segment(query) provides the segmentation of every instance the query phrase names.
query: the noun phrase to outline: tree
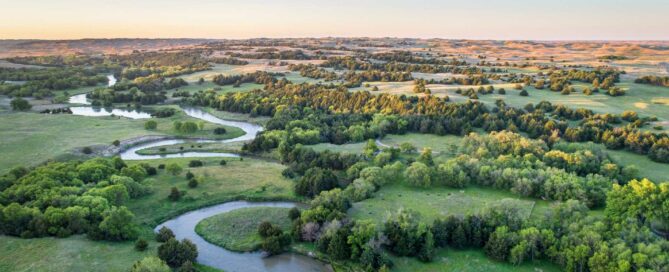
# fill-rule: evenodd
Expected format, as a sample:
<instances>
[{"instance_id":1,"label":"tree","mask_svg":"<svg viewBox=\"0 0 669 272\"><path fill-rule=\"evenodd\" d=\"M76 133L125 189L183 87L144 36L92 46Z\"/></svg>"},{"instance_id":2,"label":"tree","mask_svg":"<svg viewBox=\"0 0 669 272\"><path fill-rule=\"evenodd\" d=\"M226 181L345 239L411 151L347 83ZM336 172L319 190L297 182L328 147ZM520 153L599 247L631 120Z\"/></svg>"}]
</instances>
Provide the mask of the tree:
<instances>
[{"instance_id":1,"label":"tree","mask_svg":"<svg viewBox=\"0 0 669 272\"><path fill-rule=\"evenodd\" d=\"M519 96L529 96L529 93L524 89L522 90L521 90L519 94L521 95Z\"/></svg>"},{"instance_id":2,"label":"tree","mask_svg":"<svg viewBox=\"0 0 669 272\"><path fill-rule=\"evenodd\" d=\"M168 227L163 226L158 232L156 235L156 241L162 243L167 241L172 238L175 238L175 236L171 229L167 228Z\"/></svg>"},{"instance_id":3,"label":"tree","mask_svg":"<svg viewBox=\"0 0 669 272\"><path fill-rule=\"evenodd\" d=\"M171 267L175 268L180 267L187 261L194 262L198 255L197 246L187 239L184 239L180 242L173 238L171 238L166 242L158 247L158 257L163 260Z\"/></svg>"},{"instance_id":4,"label":"tree","mask_svg":"<svg viewBox=\"0 0 669 272\"><path fill-rule=\"evenodd\" d=\"M299 209L300 208L294 207L289 210L288 216L291 220L295 220L299 218L300 218L301 213Z\"/></svg>"},{"instance_id":5,"label":"tree","mask_svg":"<svg viewBox=\"0 0 669 272\"><path fill-rule=\"evenodd\" d=\"M145 251L148 247L148 242L145 240L141 238L137 240L136 241L134 245L135 249L135 250L140 251Z\"/></svg>"},{"instance_id":6,"label":"tree","mask_svg":"<svg viewBox=\"0 0 669 272\"><path fill-rule=\"evenodd\" d=\"M183 170L182 167L175 163L170 163L165 168L167 172L175 176L179 175L182 171Z\"/></svg>"},{"instance_id":7,"label":"tree","mask_svg":"<svg viewBox=\"0 0 669 272\"><path fill-rule=\"evenodd\" d=\"M170 193L168 197L169 200L173 201L177 201L181 198L182 194L176 187L172 187Z\"/></svg>"},{"instance_id":8,"label":"tree","mask_svg":"<svg viewBox=\"0 0 669 272\"><path fill-rule=\"evenodd\" d=\"M171 270L167 264L162 260L154 256L150 256L143 259L139 261L135 262L130 270L132 272L171 272Z\"/></svg>"},{"instance_id":9,"label":"tree","mask_svg":"<svg viewBox=\"0 0 669 272\"><path fill-rule=\"evenodd\" d=\"M421 162L429 166L433 166L434 164L434 162L432 156L432 152L431 148L425 147L427 148L423 148L420 155L417 160L419 162Z\"/></svg>"},{"instance_id":10,"label":"tree","mask_svg":"<svg viewBox=\"0 0 669 272\"><path fill-rule=\"evenodd\" d=\"M23 99L19 97L15 97L17 98L12 99L10 103L13 111L26 111L32 108L32 106L28 101Z\"/></svg>"},{"instance_id":11,"label":"tree","mask_svg":"<svg viewBox=\"0 0 669 272\"><path fill-rule=\"evenodd\" d=\"M124 206L119 207L113 207L104 213L102 222L98 225L101 233L105 239L114 241L134 239L137 234L137 229L133 222L135 216Z\"/></svg>"},{"instance_id":12,"label":"tree","mask_svg":"<svg viewBox=\"0 0 669 272\"><path fill-rule=\"evenodd\" d=\"M193 178L194 179L189 179L188 183L188 187L191 188L196 188L199 184L197 180Z\"/></svg>"},{"instance_id":13,"label":"tree","mask_svg":"<svg viewBox=\"0 0 669 272\"><path fill-rule=\"evenodd\" d=\"M153 120L146 121L144 125L145 129L150 130L155 130L157 127L157 122Z\"/></svg>"},{"instance_id":14,"label":"tree","mask_svg":"<svg viewBox=\"0 0 669 272\"><path fill-rule=\"evenodd\" d=\"M412 144L408 142L402 142L399 147L402 152L407 154L416 152L416 147Z\"/></svg>"},{"instance_id":15,"label":"tree","mask_svg":"<svg viewBox=\"0 0 669 272\"><path fill-rule=\"evenodd\" d=\"M432 185L431 171L429 167L425 164L420 162L413 162L404 172L404 176L407 182L413 186L424 187L428 187Z\"/></svg>"}]
</instances>

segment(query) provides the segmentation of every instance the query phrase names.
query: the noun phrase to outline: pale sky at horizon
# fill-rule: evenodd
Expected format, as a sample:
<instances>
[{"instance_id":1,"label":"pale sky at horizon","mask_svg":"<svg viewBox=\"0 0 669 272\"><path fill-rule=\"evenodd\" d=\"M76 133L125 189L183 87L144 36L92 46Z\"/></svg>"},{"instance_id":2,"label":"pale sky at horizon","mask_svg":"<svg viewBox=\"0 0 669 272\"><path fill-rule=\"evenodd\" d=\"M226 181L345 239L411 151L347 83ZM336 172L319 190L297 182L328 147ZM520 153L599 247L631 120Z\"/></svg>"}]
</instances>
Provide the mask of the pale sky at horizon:
<instances>
[{"instance_id":1,"label":"pale sky at horizon","mask_svg":"<svg viewBox=\"0 0 669 272\"><path fill-rule=\"evenodd\" d=\"M449 1L427 0L400 1L394 0L334 0L328 1L286 0L282 1L242 0L217 1L213 0L97 0L0 0L0 39L154 38L243 38L266 37L324 37L328 36L351 37L396 37L476 39L587 40L669 40L669 0L556 0L549 2L538 0L487 0Z\"/></svg>"}]
</instances>

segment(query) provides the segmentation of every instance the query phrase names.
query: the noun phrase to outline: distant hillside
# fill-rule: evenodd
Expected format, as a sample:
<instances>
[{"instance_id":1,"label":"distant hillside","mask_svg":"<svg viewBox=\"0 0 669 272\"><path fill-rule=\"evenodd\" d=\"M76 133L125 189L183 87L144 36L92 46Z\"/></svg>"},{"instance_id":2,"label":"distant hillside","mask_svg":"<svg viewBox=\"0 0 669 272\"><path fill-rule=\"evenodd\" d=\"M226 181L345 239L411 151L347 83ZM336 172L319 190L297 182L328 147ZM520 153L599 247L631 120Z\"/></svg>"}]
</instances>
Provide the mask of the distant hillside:
<instances>
[{"instance_id":1,"label":"distant hillside","mask_svg":"<svg viewBox=\"0 0 669 272\"><path fill-rule=\"evenodd\" d=\"M127 53L136 50L155 50L194 46L212 40L200 39L82 39L80 40L0 40L0 58L20 56L58 55L67 54L84 53L88 54L107 53Z\"/></svg>"}]
</instances>

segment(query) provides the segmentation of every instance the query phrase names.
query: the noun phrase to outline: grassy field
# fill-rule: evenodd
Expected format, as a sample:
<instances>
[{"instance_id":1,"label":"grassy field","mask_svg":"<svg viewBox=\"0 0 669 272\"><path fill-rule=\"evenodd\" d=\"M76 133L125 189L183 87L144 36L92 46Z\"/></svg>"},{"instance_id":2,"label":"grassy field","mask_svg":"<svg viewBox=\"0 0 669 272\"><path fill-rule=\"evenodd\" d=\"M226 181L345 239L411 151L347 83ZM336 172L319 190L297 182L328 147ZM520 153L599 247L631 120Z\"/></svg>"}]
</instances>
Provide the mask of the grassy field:
<instances>
[{"instance_id":1,"label":"grassy field","mask_svg":"<svg viewBox=\"0 0 669 272\"><path fill-rule=\"evenodd\" d=\"M78 271L128 271L132 264L143 257L156 254L157 243L150 241L149 249L143 252L135 251L133 242L114 242L92 241L83 236L79 235L66 238L58 238L50 237L46 238L26 239L4 236L0 236L0 271L40 271L61 272Z\"/></svg>"},{"instance_id":2,"label":"grassy field","mask_svg":"<svg viewBox=\"0 0 669 272\"><path fill-rule=\"evenodd\" d=\"M440 159L446 159L454 157L457 153L457 150L462 140L462 136L448 135L441 136L432 134L409 133L402 135L387 135L379 141L384 144L395 147L399 147L400 144L405 143L409 143L416 147L419 153L424 148L431 148L433 152L433 157Z\"/></svg>"},{"instance_id":3,"label":"grassy field","mask_svg":"<svg viewBox=\"0 0 669 272\"><path fill-rule=\"evenodd\" d=\"M233 251L253 251L259 249L262 239L257 232L258 227L261 222L267 221L278 225L284 230L288 230L292 224L288 216L289 208L259 207L251 207L249 208L244 208L213 216L201 221L196 227L196 232L206 240L212 243Z\"/></svg>"},{"instance_id":4,"label":"grassy field","mask_svg":"<svg viewBox=\"0 0 669 272\"><path fill-rule=\"evenodd\" d=\"M180 176L173 176L161 170L157 176L153 177L152 187L154 191L151 195L131 200L127 205L135 214L139 222L152 226L184 212L202 207L239 199L252 200L265 200L274 199L293 200L297 199L292 190L293 182L283 177L280 172L286 167L276 163L247 158L241 161L236 158L226 158L227 165L223 166L219 165L220 158L200 158L205 162L205 166L196 168L188 168L187 164L192 159L178 159L165 159L144 161L155 166L159 164L177 163L185 169ZM195 188L188 188L185 176L186 171L190 171L197 177L202 177L203 181ZM180 200L175 203L167 199L172 187L176 187L181 191L185 191L186 195ZM133 161L127 163L135 164L143 161Z\"/></svg>"},{"instance_id":5,"label":"grassy field","mask_svg":"<svg viewBox=\"0 0 669 272\"><path fill-rule=\"evenodd\" d=\"M401 257L392 257L394 265L392 271L405 272L426 271L435 272L439 271L486 272L492 271L507 272L530 272L553 271L560 271L559 267L545 261L524 264L519 266L515 266L509 263L497 262L487 257L482 250L465 250L443 249L437 250L432 262L427 263L421 262L415 258Z\"/></svg>"},{"instance_id":6,"label":"grassy field","mask_svg":"<svg viewBox=\"0 0 669 272\"><path fill-rule=\"evenodd\" d=\"M599 113L614 113L618 114L628 110L636 111L642 116L656 116L663 121L669 121L669 88L632 83L630 80L615 84L626 91L626 95L618 97L611 97L602 92L587 96L581 93L583 88L590 85L579 83L573 85L577 91L569 95L565 95L545 89L539 90L529 86L524 88L529 92L529 96L525 97L520 96L518 90L513 89L514 84L503 83L497 84L492 84L496 89L503 88L507 91L506 95L494 94L479 96L479 100L489 104L493 103L498 99L503 99L508 105L522 107L529 103L537 103L544 100L556 104L564 104L569 106L590 109ZM369 82L371 86L379 87L381 93L388 93L400 95L424 95L413 93L413 82ZM452 101L460 102L470 99L454 92L459 88L465 90L469 88L476 89L480 86L442 85L432 84L427 86L435 96L449 96ZM365 90L370 88L354 88L350 91Z\"/></svg>"},{"instance_id":7,"label":"grassy field","mask_svg":"<svg viewBox=\"0 0 669 272\"><path fill-rule=\"evenodd\" d=\"M168 91L168 96L171 97L171 93L175 92L177 89L180 91L187 91L191 93L194 93L201 90L207 90L212 89L216 90L218 94L223 94L231 92L247 92L256 89L263 89L264 85L260 84L250 83L246 83L242 84L238 87L233 87L233 85L229 85L221 86L217 85L210 81L206 81L205 83L199 84L192 82L187 86L180 87L175 89Z\"/></svg>"},{"instance_id":8,"label":"grassy field","mask_svg":"<svg viewBox=\"0 0 669 272\"><path fill-rule=\"evenodd\" d=\"M157 129L152 131L144 129L145 120L135 120L117 117L89 117L63 114L57 115L51 115L32 113L18 113L14 112L0 114L0 155L0 173L19 165L35 165L50 159L55 159L62 155L77 153L81 147L111 144L115 140L122 140L145 135L168 135L184 137L201 137L234 138L243 134L243 130L232 127L226 127L228 133L217 136L211 131L220 125L206 123L204 130L189 134L177 133L173 128L173 121L192 121L196 122L200 120L188 116L180 112L169 118L153 118L158 124Z\"/></svg>"},{"instance_id":9,"label":"grassy field","mask_svg":"<svg viewBox=\"0 0 669 272\"><path fill-rule=\"evenodd\" d=\"M359 143L351 143L339 145L328 143L322 143L311 145L305 146L311 148L318 152L323 152L321 151L329 150L333 152L339 152L353 154L361 154L367 142L361 142Z\"/></svg>"},{"instance_id":10,"label":"grassy field","mask_svg":"<svg viewBox=\"0 0 669 272\"><path fill-rule=\"evenodd\" d=\"M390 214L395 213L401 208L417 212L425 222L431 222L437 218L452 215L464 215L479 212L488 206L506 199L517 205L525 217L539 218L551 203L545 201L519 197L509 192L487 188L471 187L460 189L455 189L444 187L427 188L427 189L411 187L403 184L391 184L383 186L373 197L360 202L354 203L348 214L355 219L371 219L380 224L384 222Z\"/></svg>"}]
</instances>

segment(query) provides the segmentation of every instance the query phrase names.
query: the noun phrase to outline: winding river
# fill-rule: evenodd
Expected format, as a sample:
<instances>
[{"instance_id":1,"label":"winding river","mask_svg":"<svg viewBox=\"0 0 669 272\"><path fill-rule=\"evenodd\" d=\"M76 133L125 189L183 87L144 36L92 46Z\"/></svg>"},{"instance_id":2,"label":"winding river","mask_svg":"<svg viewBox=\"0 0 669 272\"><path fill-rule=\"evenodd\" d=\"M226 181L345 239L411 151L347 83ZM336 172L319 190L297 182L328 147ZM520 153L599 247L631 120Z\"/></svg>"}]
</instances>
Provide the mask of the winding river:
<instances>
[{"instance_id":1,"label":"winding river","mask_svg":"<svg viewBox=\"0 0 669 272\"><path fill-rule=\"evenodd\" d=\"M329 265L321 262L309 257L293 253L286 253L279 255L265 258L261 252L252 252L242 253L230 251L216 245L210 243L205 240L195 232L195 226L203 219L219 214L242 208L251 207L275 207L288 208L295 207L297 204L290 202L256 202L234 201L208 207L186 213L159 225L153 231L157 231L164 226L170 228L174 233L177 239L189 239L197 245L199 254L196 262L209 266L233 272L242 271L246 272L267 271L275 271L279 272L288 271L330 271Z\"/></svg>"},{"instance_id":2,"label":"winding river","mask_svg":"<svg viewBox=\"0 0 669 272\"><path fill-rule=\"evenodd\" d=\"M157 231L164 226L170 228L179 240L187 238L197 245L199 254L196 262L230 272L242 271L246 272L265 271L274 271L278 272L289 271L333 271L329 265L313 258L295 253L286 253L269 257L265 257L262 252L249 252L243 253L231 251L210 243L205 240L195 232L195 226L203 219L219 214L246 207L275 207L290 208L298 205L292 202L259 202L233 201L203 208L186 213L158 225L154 230ZM214 142L225 143L250 140L255 138L258 133L263 130L261 126L245 122L225 120L221 119L198 108L182 107L183 111L189 116L209 122L221 125L238 127L246 133L242 136L225 140L206 140L165 139L146 142L120 152L121 158L125 160L142 160L166 158L215 157L239 157L239 154L227 153L201 152L187 152L163 155L141 155L136 152L147 148L191 142L209 143ZM88 102L84 94L69 98L71 103ZM99 116L86 111L80 111L81 115L90 116Z\"/></svg>"}]
</instances>

